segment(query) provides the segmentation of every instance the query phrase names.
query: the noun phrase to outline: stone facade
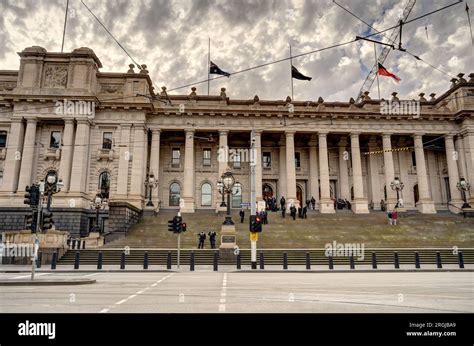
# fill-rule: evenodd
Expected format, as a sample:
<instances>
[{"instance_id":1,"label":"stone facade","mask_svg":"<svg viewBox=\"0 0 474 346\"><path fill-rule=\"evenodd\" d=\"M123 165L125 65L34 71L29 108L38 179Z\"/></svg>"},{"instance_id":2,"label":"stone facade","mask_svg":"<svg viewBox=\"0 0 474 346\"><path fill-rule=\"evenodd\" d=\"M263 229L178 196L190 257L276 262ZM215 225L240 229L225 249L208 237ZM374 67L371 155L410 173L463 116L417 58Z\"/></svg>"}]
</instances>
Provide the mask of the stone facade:
<instances>
[{"instance_id":1,"label":"stone facade","mask_svg":"<svg viewBox=\"0 0 474 346\"><path fill-rule=\"evenodd\" d=\"M460 178L474 182L474 74L455 80L445 94L426 100L423 93L416 102L421 112L409 114L400 110L383 111L382 100L372 100L366 92L361 102L327 102L320 98L316 101L260 100L257 96L250 100L232 100L223 87L219 95L205 96L197 94L193 87L189 95L168 95L165 88L156 92L145 66L135 73L133 66L125 73L100 73L101 63L92 50L82 47L70 53L51 53L40 47L30 47L20 52L20 71L0 71L0 226L2 230L23 229L26 210L23 201L25 186L44 179L52 171L65 182L62 191L54 196L52 204L56 228L81 233L90 226L95 213L89 206L98 190L106 184L110 204L117 206L116 214L110 210L103 212L101 218L109 217L108 228L115 229L136 221L144 209L178 208L183 212L217 208L222 200L215 185L221 174L229 167L240 185L240 196L234 196L233 208L250 199L249 152L251 131L255 130L257 161L257 200L267 195L282 196L298 205L314 196L320 213L334 213L334 198L350 199L355 213L365 213L380 209L381 199L391 208L396 204L396 195L389 186L396 176L404 183L402 197L406 208L430 214L449 207L455 213L463 203L456 185ZM150 192L153 207L147 206L149 193L145 181L151 172L158 180L158 187ZM222 152L240 154L240 161L234 163L235 155L227 162L222 160ZM399 102L395 92L390 101ZM468 195L472 203L474 195Z\"/></svg>"}]
</instances>

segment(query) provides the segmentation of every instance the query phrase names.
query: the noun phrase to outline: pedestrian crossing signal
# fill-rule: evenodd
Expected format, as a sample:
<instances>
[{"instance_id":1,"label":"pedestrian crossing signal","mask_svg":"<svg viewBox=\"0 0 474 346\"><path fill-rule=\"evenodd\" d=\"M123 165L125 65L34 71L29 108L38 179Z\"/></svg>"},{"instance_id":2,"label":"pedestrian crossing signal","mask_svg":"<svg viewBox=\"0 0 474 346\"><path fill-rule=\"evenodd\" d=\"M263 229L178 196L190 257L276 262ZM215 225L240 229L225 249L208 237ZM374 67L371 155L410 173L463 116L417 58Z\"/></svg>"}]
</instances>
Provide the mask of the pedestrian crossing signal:
<instances>
[{"instance_id":1,"label":"pedestrian crossing signal","mask_svg":"<svg viewBox=\"0 0 474 346\"><path fill-rule=\"evenodd\" d=\"M26 220L26 229L28 229L32 231L32 233L36 233L37 227L37 213L35 210L31 215L27 215Z\"/></svg>"},{"instance_id":2,"label":"pedestrian crossing signal","mask_svg":"<svg viewBox=\"0 0 474 346\"><path fill-rule=\"evenodd\" d=\"M172 220L168 220L168 231L172 232L176 232L177 225L176 222L176 218L175 216Z\"/></svg>"},{"instance_id":3,"label":"pedestrian crossing signal","mask_svg":"<svg viewBox=\"0 0 474 346\"><path fill-rule=\"evenodd\" d=\"M44 212L43 210L42 225L42 231L44 232L52 228L53 222L53 214L51 211L45 210Z\"/></svg>"},{"instance_id":4,"label":"pedestrian crossing signal","mask_svg":"<svg viewBox=\"0 0 474 346\"><path fill-rule=\"evenodd\" d=\"M259 216L255 215L251 215L250 218L250 232L262 232L262 218Z\"/></svg>"}]
</instances>

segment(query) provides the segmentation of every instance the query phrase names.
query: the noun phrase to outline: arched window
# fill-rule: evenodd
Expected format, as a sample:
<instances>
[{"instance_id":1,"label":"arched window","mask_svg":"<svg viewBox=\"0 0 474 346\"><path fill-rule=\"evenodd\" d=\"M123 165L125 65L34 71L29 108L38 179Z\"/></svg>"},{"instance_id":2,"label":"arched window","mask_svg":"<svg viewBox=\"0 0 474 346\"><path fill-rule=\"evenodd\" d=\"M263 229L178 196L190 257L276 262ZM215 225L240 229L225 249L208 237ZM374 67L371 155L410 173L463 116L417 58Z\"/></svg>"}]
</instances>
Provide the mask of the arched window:
<instances>
[{"instance_id":1,"label":"arched window","mask_svg":"<svg viewBox=\"0 0 474 346\"><path fill-rule=\"evenodd\" d=\"M234 187L233 185L232 198L232 202L231 206L234 208L239 208L241 207L242 199L242 187L240 183L235 183Z\"/></svg>"},{"instance_id":2,"label":"arched window","mask_svg":"<svg viewBox=\"0 0 474 346\"><path fill-rule=\"evenodd\" d=\"M212 206L212 189L211 184L207 183L204 183L201 187L201 206Z\"/></svg>"},{"instance_id":3,"label":"arched window","mask_svg":"<svg viewBox=\"0 0 474 346\"><path fill-rule=\"evenodd\" d=\"M180 198L180 185L177 183L175 182L171 184L169 190L169 206L179 206Z\"/></svg>"},{"instance_id":4,"label":"arched window","mask_svg":"<svg viewBox=\"0 0 474 346\"><path fill-rule=\"evenodd\" d=\"M111 176L110 178L110 173L106 171L105 171L100 174L99 179L98 188L103 198L109 199L110 186L110 182Z\"/></svg>"}]
</instances>

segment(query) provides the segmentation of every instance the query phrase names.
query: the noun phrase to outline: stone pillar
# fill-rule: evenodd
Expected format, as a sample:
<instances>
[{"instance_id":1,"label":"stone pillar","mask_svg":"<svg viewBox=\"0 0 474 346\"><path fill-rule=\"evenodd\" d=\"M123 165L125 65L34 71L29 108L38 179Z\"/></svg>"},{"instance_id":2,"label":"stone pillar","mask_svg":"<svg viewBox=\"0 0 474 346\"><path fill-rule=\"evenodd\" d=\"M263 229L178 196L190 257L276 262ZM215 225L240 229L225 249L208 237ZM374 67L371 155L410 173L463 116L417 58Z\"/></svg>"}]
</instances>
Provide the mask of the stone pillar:
<instances>
[{"instance_id":1,"label":"stone pillar","mask_svg":"<svg viewBox=\"0 0 474 346\"><path fill-rule=\"evenodd\" d=\"M347 140L346 136L342 136L338 144L339 148L339 186L340 194L339 198L350 200L351 199L349 179L348 170L348 166L349 154L347 150Z\"/></svg>"},{"instance_id":2,"label":"stone pillar","mask_svg":"<svg viewBox=\"0 0 474 346\"><path fill-rule=\"evenodd\" d=\"M130 188L130 193L128 197L128 201L137 208L143 209L143 203L145 195L145 188L146 166L147 158L146 154L147 142L147 132L145 126L142 124L136 124L134 127L133 152L132 159L131 175Z\"/></svg>"},{"instance_id":3,"label":"stone pillar","mask_svg":"<svg viewBox=\"0 0 474 346\"><path fill-rule=\"evenodd\" d=\"M284 196L286 200L287 187L286 174L286 145L285 147L286 137L284 141L282 137L279 143L279 169L278 192L278 205L279 205L281 197Z\"/></svg>"},{"instance_id":4,"label":"stone pillar","mask_svg":"<svg viewBox=\"0 0 474 346\"><path fill-rule=\"evenodd\" d=\"M404 188L401 192L401 194L405 208L408 206L414 208L414 201L413 190L412 186L410 182L410 178L408 170L409 164L409 160L411 160L411 151L399 151L398 155L400 167L400 179L404 184ZM407 147L407 145L405 137L401 137L399 143L399 147L403 148Z\"/></svg>"},{"instance_id":5,"label":"stone pillar","mask_svg":"<svg viewBox=\"0 0 474 346\"><path fill-rule=\"evenodd\" d=\"M319 185L318 176L319 178L318 169L318 160L317 145L317 141L318 140L314 139L309 142L310 149L309 147L309 179L310 191L309 195L307 199L311 199L313 196L316 201L315 209L319 209Z\"/></svg>"},{"instance_id":6,"label":"stone pillar","mask_svg":"<svg viewBox=\"0 0 474 346\"><path fill-rule=\"evenodd\" d=\"M469 182L469 171L467 170L466 159L466 154L465 152L463 136L462 135L458 135L455 139L455 150L457 151L458 155L458 169L460 177L464 178L465 180ZM466 191L466 198L469 199L470 193L470 191Z\"/></svg>"},{"instance_id":7,"label":"stone pillar","mask_svg":"<svg viewBox=\"0 0 474 346\"><path fill-rule=\"evenodd\" d=\"M395 176L393 157L391 141L391 133L385 133L382 135L383 145L384 169L385 183L387 195L387 199L386 204L388 209L391 210L394 208L397 202L396 199L396 191L391 190L391 182L394 180Z\"/></svg>"},{"instance_id":8,"label":"stone pillar","mask_svg":"<svg viewBox=\"0 0 474 346\"><path fill-rule=\"evenodd\" d=\"M59 178L63 179L64 187L62 188L62 192L67 192L69 191L71 175L72 161L74 138L74 119L65 119L65 123L64 130L62 137L63 146L61 148L61 157L59 171Z\"/></svg>"},{"instance_id":9,"label":"stone pillar","mask_svg":"<svg viewBox=\"0 0 474 346\"><path fill-rule=\"evenodd\" d=\"M86 183L87 181L89 154L90 124L88 119L78 119L77 124L72 165L71 172L71 178L69 192L77 194L80 197L86 197L87 189Z\"/></svg>"},{"instance_id":10,"label":"stone pillar","mask_svg":"<svg viewBox=\"0 0 474 346\"><path fill-rule=\"evenodd\" d=\"M375 154L368 154L369 178L369 184L371 193L370 200L372 201L374 210L381 210L380 202L382 198L381 197L381 191L379 175L380 163L379 156ZM372 152L377 151L377 141L376 136L371 136L369 143L369 151Z\"/></svg>"},{"instance_id":11,"label":"stone pillar","mask_svg":"<svg viewBox=\"0 0 474 346\"><path fill-rule=\"evenodd\" d=\"M4 163L3 181L0 187L2 192L15 193L19 187L19 191L23 192L26 186L18 186L19 173L21 162L23 139L24 141L24 126L21 118L16 118L11 120L10 128L7 139L6 155Z\"/></svg>"},{"instance_id":12,"label":"stone pillar","mask_svg":"<svg viewBox=\"0 0 474 346\"><path fill-rule=\"evenodd\" d=\"M436 213L435 205L431 198L429 190L427 173L425 159L423 143L421 134L414 134L414 141L416 161L417 178L418 182L419 200L416 206L418 210L422 213Z\"/></svg>"},{"instance_id":13,"label":"stone pillar","mask_svg":"<svg viewBox=\"0 0 474 346\"><path fill-rule=\"evenodd\" d=\"M27 185L31 185L32 181L32 177L34 157L35 148L36 130L37 122L36 118L27 118L27 123L24 142L21 163L20 173L18 186L20 190L23 190Z\"/></svg>"},{"instance_id":14,"label":"stone pillar","mask_svg":"<svg viewBox=\"0 0 474 346\"><path fill-rule=\"evenodd\" d=\"M257 202L263 200L262 193L262 162L261 141L261 137L262 131L260 130L256 130L255 133L255 137L256 159L256 168L255 166L256 174L256 183L255 187L256 191L256 198Z\"/></svg>"},{"instance_id":15,"label":"stone pillar","mask_svg":"<svg viewBox=\"0 0 474 346\"><path fill-rule=\"evenodd\" d=\"M194 156L194 130L185 130L185 152L184 165L183 192L180 203L180 211L184 213L194 213L194 189L195 185Z\"/></svg>"},{"instance_id":16,"label":"stone pillar","mask_svg":"<svg viewBox=\"0 0 474 346\"><path fill-rule=\"evenodd\" d=\"M121 127L120 142L121 144L119 148L119 160L118 165L117 184L116 193L113 199L121 200L125 200L127 199L129 180L128 178L129 174L129 167L131 156L132 156L130 150L131 124L122 124Z\"/></svg>"},{"instance_id":17,"label":"stone pillar","mask_svg":"<svg viewBox=\"0 0 474 346\"><path fill-rule=\"evenodd\" d=\"M327 133L321 132L318 134L319 140L319 157L320 179L320 188L321 192L320 209L320 213L335 213L334 204L330 197L330 192L329 169L328 153L327 142Z\"/></svg>"},{"instance_id":18,"label":"stone pillar","mask_svg":"<svg viewBox=\"0 0 474 346\"><path fill-rule=\"evenodd\" d=\"M161 129L152 129L152 135L150 153L150 157L149 174L153 173L155 179L159 182L160 169L159 165L160 159L160 145ZM152 190L152 201L156 210L159 210L159 199L158 192L160 188L159 184L157 188Z\"/></svg>"},{"instance_id":19,"label":"stone pillar","mask_svg":"<svg viewBox=\"0 0 474 346\"><path fill-rule=\"evenodd\" d=\"M468 176L466 179L470 184L472 186L471 189L474 189L474 131L470 130L472 131L467 131L463 132L464 145L466 161ZM473 206L474 204L474 192L471 191L469 203Z\"/></svg>"},{"instance_id":20,"label":"stone pillar","mask_svg":"<svg viewBox=\"0 0 474 346\"><path fill-rule=\"evenodd\" d=\"M230 131L226 130L219 130L219 141L218 164L218 169L217 174L216 181L220 180L222 175L231 165L229 161L228 132ZM214 190L214 197L215 205L217 210L226 210L226 208L220 206L222 202L222 196L216 187Z\"/></svg>"},{"instance_id":21,"label":"stone pillar","mask_svg":"<svg viewBox=\"0 0 474 346\"><path fill-rule=\"evenodd\" d=\"M359 133L351 133L351 145L352 167L353 184L354 194L354 199L352 203L352 211L355 213L369 213L367 200L364 196L363 187L362 170L360 153L359 138Z\"/></svg>"},{"instance_id":22,"label":"stone pillar","mask_svg":"<svg viewBox=\"0 0 474 346\"><path fill-rule=\"evenodd\" d=\"M294 131L285 131L286 141L286 170L287 192L286 200L287 202L287 209L288 211L292 203L297 208L301 205L297 199L296 188L296 177L295 158Z\"/></svg>"},{"instance_id":23,"label":"stone pillar","mask_svg":"<svg viewBox=\"0 0 474 346\"><path fill-rule=\"evenodd\" d=\"M459 158L459 153L455 151L453 136L449 134L445 136L445 143L447 163L448 168L449 184L450 193L451 197L450 204L454 205L455 207L448 205L449 210L454 213L459 213L463 203L461 193L457 188L457 184L460 179L458 170L457 161Z\"/></svg>"}]
</instances>

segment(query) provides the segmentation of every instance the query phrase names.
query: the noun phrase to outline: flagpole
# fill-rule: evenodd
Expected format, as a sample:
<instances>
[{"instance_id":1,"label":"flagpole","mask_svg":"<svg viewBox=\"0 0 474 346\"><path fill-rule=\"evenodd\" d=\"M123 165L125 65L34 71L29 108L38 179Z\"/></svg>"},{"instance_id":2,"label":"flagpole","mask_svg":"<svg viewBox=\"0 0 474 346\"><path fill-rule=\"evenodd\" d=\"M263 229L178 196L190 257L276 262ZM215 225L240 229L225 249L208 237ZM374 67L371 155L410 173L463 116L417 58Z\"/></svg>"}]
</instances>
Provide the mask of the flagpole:
<instances>
[{"instance_id":1,"label":"flagpole","mask_svg":"<svg viewBox=\"0 0 474 346\"><path fill-rule=\"evenodd\" d=\"M64 43L66 28L67 20L68 8L69 4L69 0L67 0L66 7L64 23L63 32L62 43L61 50L61 54L63 51Z\"/></svg>"},{"instance_id":2,"label":"flagpole","mask_svg":"<svg viewBox=\"0 0 474 346\"><path fill-rule=\"evenodd\" d=\"M208 97L210 94L210 38L209 36L208 47L208 63L207 67L208 77Z\"/></svg>"},{"instance_id":3,"label":"flagpole","mask_svg":"<svg viewBox=\"0 0 474 346\"><path fill-rule=\"evenodd\" d=\"M293 102L294 96L293 85L292 68L292 57L291 44L289 45L290 53L290 72L291 88L291 98Z\"/></svg>"},{"instance_id":4,"label":"flagpole","mask_svg":"<svg viewBox=\"0 0 474 346\"><path fill-rule=\"evenodd\" d=\"M374 42L374 51L375 63L377 67L376 77L377 81L378 93L378 98L380 101L381 96L380 95L379 76L378 78L378 67L377 54L376 45Z\"/></svg>"}]
</instances>

